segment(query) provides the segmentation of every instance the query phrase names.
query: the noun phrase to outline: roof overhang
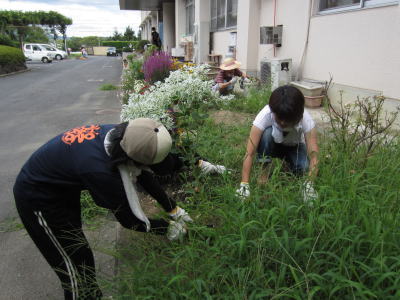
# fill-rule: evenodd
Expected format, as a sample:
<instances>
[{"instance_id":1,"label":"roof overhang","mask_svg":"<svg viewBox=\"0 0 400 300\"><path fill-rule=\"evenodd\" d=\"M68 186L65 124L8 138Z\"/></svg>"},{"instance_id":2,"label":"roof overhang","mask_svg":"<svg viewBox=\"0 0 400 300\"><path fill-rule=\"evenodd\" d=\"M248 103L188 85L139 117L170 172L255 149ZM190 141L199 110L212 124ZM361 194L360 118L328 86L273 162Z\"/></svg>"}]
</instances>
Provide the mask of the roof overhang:
<instances>
[{"instance_id":1,"label":"roof overhang","mask_svg":"<svg viewBox=\"0 0 400 300\"><path fill-rule=\"evenodd\" d=\"M152 11L161 10L162 8L162 3L165 2L174 2L174 0L119 0L120 9L123 10L133 10Z\"/></svg>"}]
</instances>

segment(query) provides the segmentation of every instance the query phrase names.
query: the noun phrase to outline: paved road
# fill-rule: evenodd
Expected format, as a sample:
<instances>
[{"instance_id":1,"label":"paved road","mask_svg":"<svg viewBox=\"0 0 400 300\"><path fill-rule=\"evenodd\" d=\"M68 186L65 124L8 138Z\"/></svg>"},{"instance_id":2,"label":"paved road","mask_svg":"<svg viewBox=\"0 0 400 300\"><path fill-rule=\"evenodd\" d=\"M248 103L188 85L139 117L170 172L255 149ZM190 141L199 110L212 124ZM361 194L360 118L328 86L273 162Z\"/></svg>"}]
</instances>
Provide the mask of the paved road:
<instances>
[{"instance_id":1,"label":"paved road","mask_svg":"<svg viewBox=\"0 0 400 300\"><path fill-rule=\"evenodd\" d=\"M12 186L16 176L23 164L32 152L52 137L66 130L74 127L92 123L117 123L119 119L120 104L115 91L100 91L99 86L104 83L119 84L122 68L121 59L117 57L91 57L85 61L72 59L50 64L34 63L27 64L31 71L0 78L0 191L0 224L10 224L10 220L17 216L12 194ZM62 296L57 279L24 231L0 232L0 299L58 299Z\"/></svg>"}]
</instances>

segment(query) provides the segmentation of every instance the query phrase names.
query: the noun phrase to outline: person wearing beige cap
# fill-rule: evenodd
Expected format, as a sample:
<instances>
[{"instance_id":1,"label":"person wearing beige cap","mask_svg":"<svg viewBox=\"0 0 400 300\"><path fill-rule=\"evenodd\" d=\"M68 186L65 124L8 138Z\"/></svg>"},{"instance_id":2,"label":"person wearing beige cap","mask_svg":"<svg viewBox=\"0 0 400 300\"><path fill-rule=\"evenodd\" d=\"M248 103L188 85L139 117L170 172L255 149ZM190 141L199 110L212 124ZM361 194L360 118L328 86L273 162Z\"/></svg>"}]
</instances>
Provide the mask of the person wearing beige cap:
<instances>
[{"instance_id":1,"label":"person wearing beige cap","mask_svg":"<svg viewBox=\"0 0 400 300\"><path fill-rule=\"evenodd\" d=\"M235 85L237 81L238 77L247 78L247 76L244 72L240 70L241 63L237 61L233 58L226 58L220 66L220 70L216 76L214 82L215 80L215 84L213 87L213 91L219 91L221 95L225 95L233 91Z\"/></svg>"},{"instance_id":2,"label":"person wearing beige cap","mask_svg":"<svg viewBox=\"0 0 400 300\"><path fill-rule=\"evenodd\" d=\"M100 299L102 294L96 280L93 254L82 230L80 195L82 190L88 190L94 201L97 205L111 210L123 227L138 231L165 234L171 240L179 238L186 233L185 222L192 222L190 216L171 199L166 195L155 178L147 168L164 160L170 151L172 142L171 137L166 128L160 123L151 119L142 118L115 125L94 125L78 127L67 131L53 138L32 154L19 173L14 186L14 195L19 216L28 233L47 261L60 279L64 293L65 299ZM136 190L136 185L141 185L169 214L172 220L148 219L141 208Z\"/></svg>"}]
</instances>

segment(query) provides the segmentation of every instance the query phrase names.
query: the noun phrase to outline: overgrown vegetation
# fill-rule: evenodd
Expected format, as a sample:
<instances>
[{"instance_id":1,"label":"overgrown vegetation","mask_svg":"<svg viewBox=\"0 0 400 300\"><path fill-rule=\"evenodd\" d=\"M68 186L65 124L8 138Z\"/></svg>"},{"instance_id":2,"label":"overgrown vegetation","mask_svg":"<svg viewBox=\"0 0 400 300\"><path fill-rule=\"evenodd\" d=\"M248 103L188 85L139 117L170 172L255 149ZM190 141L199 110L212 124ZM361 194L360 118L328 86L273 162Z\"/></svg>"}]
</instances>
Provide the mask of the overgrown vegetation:
<instances>
[{"instance_id":1,"label":"overgrown vegetation","mask_svg":"<svg viewBox=\"0 0 400 300\"><path fill-rule=\"evenodd\" d=\"M93 200L88 191L83 191L81 194L81 215L83 224L84 224L92 228L94 228L102 222L102 218L100 217L105 217L109 212L109 210L107 209L102 208L96 205L95 204Z\"/></svg>"},{"instance_id":2,"label":"overgrown vegetation","mask_svg":"<svg viewBox=\"0 0 400 300\"><path fill-rule=\"evenodd\" d=\"M124 262L127 271L122 274L119 282L121 299L132 297L162 299L260 299L264 298L311 299L371 299L395 299L399 297L400 282L398 278L400 242L398 238L399 218L398 187L400 183L400 176L396 176L400 163L400 152L397 142L378 148L375 155L370 157L363 169L354 161L354 155L343 151L338 143L329 136L321 136L321 154L320 175L316 184L320 195L319 202L312 208L305 207L300 194L302 180L281 172L279 164L274 170L267 185L257 185L255 178L264 170L258 167L254 171L251 200L243 204L233 193L239 181L245 141L251 124L239 125L216 125L210 120L197 130L196 144L201 155L213 161L223 164L236 171L231 176L204 176L192 172L183 174L183 187L188 196L182 204L196 220L190 229L188 238L181 243L172 244L166 240L145 236L129 245L127 251L134 254L135 259L128 257Z\"/></svg>"},{"instance_id":3,"label":"overgrown vegetation","mask_svg":"<svg viewBox=\"0 0 400 300\"><path fill-rule=\"evenodd\" d=\"M313 207L306 206L302 200L301 189L304 180L285 173L282 164L277 161L267 184L258 184L257 179L266 170L255 164L251 180L252 192L249 201L243 202L234 194L239 182L245 146L252 120L241 123L237 120L229 124L217 123L207 117L210 102L203 99L192 106L190 101L197 93L187 84L188 94L182 93L176 83L163 90L160 85L148 88L143 96L131 95L130 105L151 100L161 105L161 110L154 115L163 118L160 113L172 102L179 112L175 121L185 133L178 142L187 150L184 154L189 160L196 152L210 161L227 166L233 173L222 176L204 176L197 169L189 168L180 173L180 186L186 196L180 199L179 205L185 208L193 218L188 237L180 242L172 243L160 237L147 234L136 234L134 241L128 243L118 254L123 270L112 287L118 299L368 299L396 299L400 297L400 278L399 199L400 176L397 171L400 166L399 138L390 130L397 113L385 117L383 113L383 98L359 99L352 105L333 106L328 102L331 129L319 135L320 154L319 175L315 183L319 198ZM267 104L270 90L258 88L232 100L213 102L214 108L227 109L255 114ZM159 89L164 96L175 100L155 101ZM125 118L129 117L129 105L127 108Z\"/></svg>"}]
</instances>

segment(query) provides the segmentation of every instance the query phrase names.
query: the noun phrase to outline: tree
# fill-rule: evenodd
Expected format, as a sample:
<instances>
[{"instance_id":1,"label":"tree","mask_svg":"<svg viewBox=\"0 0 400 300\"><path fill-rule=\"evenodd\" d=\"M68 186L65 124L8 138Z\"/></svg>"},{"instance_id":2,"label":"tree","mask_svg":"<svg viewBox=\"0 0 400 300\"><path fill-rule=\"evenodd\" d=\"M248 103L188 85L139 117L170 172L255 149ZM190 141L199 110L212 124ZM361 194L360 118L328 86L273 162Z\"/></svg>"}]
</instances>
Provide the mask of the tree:
<instances>
[{"instance_id":1,"label":"tree","mask_svg":"<svg viewBox=\"0 0 400 300\"><path fill-rule=\"evenodd\" d=\"M11 30L15 29L17 33L21 49L25 38L27 33L33 25L49 26L55 38L57 38L57 31L56 33L57 26L65 26L63 34L63 38L66 39L66 26L72 24L72 19L68 18L57 12L53 11L46 12L42 11L29 12L15 11L0 11L0 32L2 33L11 28Z\"/></svg>"},{"instance_id":2,"label":"tree","mask_svg":"<svg viewBox=\"0 0 400 300\"><path fill-rule=\"evenodd\" d=\"M29 27L26 32L25 39L26 42L37 43L41 43L45 44L49 43L49 39L47 34L46 33L41 27Z\"/></svg>"},{"instance_id":3,"label":"tree","mask_svg":"<svg viewBox=\"0 0 400 300\"><path fill-rule=\"evenodd\" d=\"M122 35L118 33L118 32L115 28L112 38L112 40L117 41L121 41L122 39Z\"/></svg>"},{"instance_id":4,"label":"tree","mask_svg":"<svg viewBox=\"0 0 400 300\"><path fill-rule=\"evenodd\" d=\"M125 32L123 37L124 39L124 41L132 41L136 40L135 33L135 32L129 25L127 28L126 26Z\"/></svg>"}]
</instances>

